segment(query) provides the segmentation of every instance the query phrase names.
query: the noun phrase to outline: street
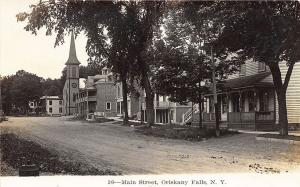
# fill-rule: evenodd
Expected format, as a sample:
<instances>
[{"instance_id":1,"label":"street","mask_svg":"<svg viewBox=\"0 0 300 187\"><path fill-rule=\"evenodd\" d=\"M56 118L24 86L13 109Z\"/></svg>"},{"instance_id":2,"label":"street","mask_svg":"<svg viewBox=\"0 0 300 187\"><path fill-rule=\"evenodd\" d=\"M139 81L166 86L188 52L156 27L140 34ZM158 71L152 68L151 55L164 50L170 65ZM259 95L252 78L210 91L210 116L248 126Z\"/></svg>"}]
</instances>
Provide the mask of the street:
<instances>
[{"instance_id":1,"label":"street","mask_svg":"<svg viewBox=\"0 0 300 187\"><path fill-rule=\"evenodd\" d=\"M34 141L63 156L89 163L94 166L101 169L110 169L120 171L124 174L172 174L195 173L211 173L256 172L271 173L278 170L280 173L291 172L300 172L300 146L280 143L260 141L255 140L255 135L251 134L241 134L209 139L201 142L191 142L183 140L174 140L142 135L135 132L133 127L123 126L114 122L100 123L90 123L82 121L71 121L64 117L10 117L9 120L0 124L1 130L5 129L17 134L27 139Z\"/></svg>"}]
</instances>

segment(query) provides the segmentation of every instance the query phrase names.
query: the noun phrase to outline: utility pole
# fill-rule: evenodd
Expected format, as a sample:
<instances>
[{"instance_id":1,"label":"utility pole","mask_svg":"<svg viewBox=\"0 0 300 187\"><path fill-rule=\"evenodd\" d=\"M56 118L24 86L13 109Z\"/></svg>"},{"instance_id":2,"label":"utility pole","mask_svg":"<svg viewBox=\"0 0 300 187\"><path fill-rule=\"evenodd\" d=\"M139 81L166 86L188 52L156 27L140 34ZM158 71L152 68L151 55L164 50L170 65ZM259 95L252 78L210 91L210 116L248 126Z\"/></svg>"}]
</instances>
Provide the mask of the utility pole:
<instances>
[{"instance_id":1,"label":"utility pole","mask_svg":"<svg viewBox=\"0 0 300 187\"><path fill-rule=\"evenodd\" d=\"M3 113L2 108L2 98L1 87L2 77L0 77L0 123L2 121L2 117Z\"/></svg>"},{"instance_id":2,"label":"utility pole","mask_svg":"<svg viewBox=\"0 0 300 187\"><path fill-rule=\"evenodd\" d=\"M213 89L214 101L215 117L216 124L215 128L216 136L218 137L220 136L219 119L219 113L217 99L216 87L215 72L215 64L213 54L213 50L211 45L211 53L212 69L212 75Z\"/></svg>"}]
</instances>

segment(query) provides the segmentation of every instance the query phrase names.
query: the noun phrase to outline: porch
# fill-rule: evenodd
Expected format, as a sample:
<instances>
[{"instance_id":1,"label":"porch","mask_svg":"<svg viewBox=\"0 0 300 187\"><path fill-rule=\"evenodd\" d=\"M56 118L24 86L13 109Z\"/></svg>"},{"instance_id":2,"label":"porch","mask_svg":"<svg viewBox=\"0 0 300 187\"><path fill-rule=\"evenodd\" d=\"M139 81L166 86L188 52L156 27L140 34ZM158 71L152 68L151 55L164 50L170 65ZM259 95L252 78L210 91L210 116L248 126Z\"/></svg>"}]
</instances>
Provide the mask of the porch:
<instances>
[{"instance_id":1,"label":"porch","mask_svg":"<svg viewBox=\"0 0 300 187\"><path fill-rule=\"evenodd\" d=\"M221 117L220 126L222 128L238 129L247 130L259 130L263 131L268 130L272 130L276 129L274 111L269 111L271 112L229 112L227 113L227 117L226 121L225 119ZM214 128L215 126L215 113L203 113L203 124L205 125L209 128Z\"/></svg>"},{"instance_id":2,"label":"porch","mask_svg":"<svg viewBox=\"0 0 300 187\"><path fill-rule=\"evenodd\" d=\"M241 77L234 79L227 80L219 85L221 89L217 91L217 104L220 122L220 127L235 129L254 130L275 130L276 128L275 121L276 123L276 98L274 88L272 83L263 81L271 73L267 72L249 76ZM203 124L209 127L215 127L215 109L213 95L208 93L205 97L203 109Z\"/></svg>"}]
</instances>

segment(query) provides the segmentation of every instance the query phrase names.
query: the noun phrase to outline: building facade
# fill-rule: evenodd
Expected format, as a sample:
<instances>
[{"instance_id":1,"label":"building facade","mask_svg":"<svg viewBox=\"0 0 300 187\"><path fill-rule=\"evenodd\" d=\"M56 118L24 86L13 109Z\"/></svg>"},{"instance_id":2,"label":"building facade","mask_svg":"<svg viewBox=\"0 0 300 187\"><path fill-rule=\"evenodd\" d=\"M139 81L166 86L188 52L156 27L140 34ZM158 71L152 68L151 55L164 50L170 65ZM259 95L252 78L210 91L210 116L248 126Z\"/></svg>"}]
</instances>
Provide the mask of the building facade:
<instances>
[{"instance_id":1,"label":"building facade","mask_svg":"<svg viewBox=\"0 0 300 187\"><path fill-rule=\"evenodd\" d=\"M80 90L76 97L76 113L83 116L85 115L92 114L96 116L103 117L112 117L117 116L116 95L116 86L113 79L111 71L107 68L103 68L101 74L93 76L89 76L85 82L85 87Z\"/></svg>"},{"instance_id":2,"label":"building facade","mask_svg":"<svg viewBox=\"0 0 300 187\"><path fill-rule=\"evenodd\" d=\"M61 116L63 113L63 100L58 97L60 96L45 96L41 97L38 103L38 105L36 111L38 111L39 114L44 114L52 116Z\"/></svg>"},{"instance_id":3,"label":"building facade","mask_svg":"<svg viewBox=\"0 0 300 187\"><path fill-rule=\"evenodd\" d=\"M127 99L128 113L128 117L132 119L138 119L138 116L140 112L139 101L139 97L137 96L131 95L133 94L128 94ZM122 116L124 115L123 100L123 88L121 83L118 83L116 86L116 102L117 116Z\"/></svg>"},{"instance_id":4,"label":"building facade","mask_svg":"<svg viewBox=\"0 0 300 187\"><path fill-rule=\"evenodd\" d=\"M279 117L278 112L278 105L277 96L274 88L272 75L268 67L263 63L247 61L244 65L242 65L239 73L230 76L222 85L222 90L217 90L217 95L221 124L220 122L220 127L227 128L253 130L274 130L278 128ZM296 63L287 91L287 108L289 124L292 126L299 126L300 122L300 78L299 74L300 70L300 64ZM215 127L215 122L214 103L212 94L205 95L205 100L203 108L203 124L209 127ZM184 115L189 117L185 118L185 123L190 122L198 123L199 119L199 111L196 107ZM286 72L286 67L284 63L280 64L283 80ZM195 115L191 115L192 112Z\"/></svg>"},{"instance_id":5,"label":"building facade","mask_svg":"<svg viewBox=\"0 0 300 187\"><path fill-rule=\"evenodd\" d=\"M191 102L186 105L182 105L178 103L170 102L169 100L169 96L155 94L154 99L154 115L155 123L160 124L170 124L168 123L177 124L183 124L183 115L192 108ZM146 94L144 93L145 94L141 94L140 102L141 110L139 117L141 117L139 119L143 121L147 121L146 104L145 100L146 98Z\"/></svg>"},{"instance_id":6,"label":"building facade","mask_svg":"<svg viewBox=\"0 0 300 187\"><path fill-rule=\"evenodd\" d=\"M63 99L64 105L63 114L66 115L71 115L75 114L76 110L76 96L79 92L79 66L80 62L78 60L76 55L75 42L74 35L72 31L70 46L69 57L66 63L65 62L66 68L66 79L63 90Z\"/></svg>"}]
</instances>

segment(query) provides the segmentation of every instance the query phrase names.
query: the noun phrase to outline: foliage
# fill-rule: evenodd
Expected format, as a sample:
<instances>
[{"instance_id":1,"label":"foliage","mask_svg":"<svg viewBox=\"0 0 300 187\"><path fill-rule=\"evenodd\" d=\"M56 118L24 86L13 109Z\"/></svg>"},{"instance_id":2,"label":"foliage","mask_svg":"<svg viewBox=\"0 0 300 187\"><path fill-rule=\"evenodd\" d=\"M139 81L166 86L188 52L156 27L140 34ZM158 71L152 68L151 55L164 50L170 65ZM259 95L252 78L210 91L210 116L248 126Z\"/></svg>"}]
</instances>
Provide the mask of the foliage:
<instances>
[{"instance_id":1,"label":"foliage","mask_svg":"<svg viewBox=\"0 0 300 187\"><path fill-rule=\"evenodd\" d=\"M11 98L11 103L18 108L20 108L21 112L25 113L27 109L28 105L28 102L32 100L37 99L42 95L42 78L37 76L34 74L29 73L23 70L19 70L13 78L9 91L9 94Z\"/></svg>"},{"instance_id":2,"label":"foliage","mask_svg":"<svg viewBox=\"0 0 300 187\"><path fill-rule=\"evenodd\" d=\"M19 13L17 16L18 21L28 21L25 30L30 31L35 35L41 27L46 27L46 34L49 35L54 31L56 34L56 45L64 42L64 36L66 31L75 30L75 33L84 32L87 37L87 44L86 49L89 56L89 62L101 63L104 58L108 60L106 65L122 80L124 100L125 116L127 112L127 78L136 78L139 74L143 79L143 85L149 82L147 72L149 69L147 64L141 57L143 52L152 38L152 28L159 14L156 14L163 2L149 1L59 1L49 0L33 5L30 13ZM148 96L153 95L148 85L146 91Z\"/></svg>"},{"instance_id":3,"label":"foliage","mask_svg":"<svg viewBox=\"0 0 300 187\"><path fill-rule=\"evenodd\" d=\"M223 31L216 45L220 52L233 51L239 51L241 59L247 59L252 58L257 61L265 63L270 69L273 77L273 81L278 100L280 132L281 135L288 135L288 123L286 103L286 92L295 63L300 60L300 38L299 40L300 30L299 1L295 1L285 2L253 2L216 4L220 13L219 19L223 21ZM287 72L284 76L282 66L284 62L287 67Z\"/></svg>"}]
</instances>

